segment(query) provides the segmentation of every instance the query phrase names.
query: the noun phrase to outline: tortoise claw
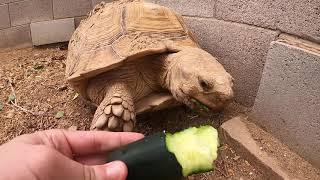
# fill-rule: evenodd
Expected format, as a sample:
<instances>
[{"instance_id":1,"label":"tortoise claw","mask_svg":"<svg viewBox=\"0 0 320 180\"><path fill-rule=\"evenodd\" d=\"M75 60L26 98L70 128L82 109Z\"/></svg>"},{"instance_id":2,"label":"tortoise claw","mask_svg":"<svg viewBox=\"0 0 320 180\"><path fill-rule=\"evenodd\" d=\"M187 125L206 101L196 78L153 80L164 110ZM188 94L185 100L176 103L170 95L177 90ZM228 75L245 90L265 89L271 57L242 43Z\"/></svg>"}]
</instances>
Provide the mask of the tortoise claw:
<instances>
[{"instance_id":1,"label":"tortoise claw","mask_svg":"<svg viewBox=\"0 0 320 180\"><path fill-rule=\"evenodd\" d=\"M118 127L120 119L119 121L118 117L114 116L113 115L110 119L109 117L108 124L108 129L112 129L110 130L115 129Z\"/></svg>"},{"instance_id":2,"label":"tortoise claw","mask_svg":"<svg viewBox=\"0 0 320 180\"><path fill-rule=\"evenodd\" d=\"M108 119L107 115L103 113L101 115L96 118L93 119L96 119L94 124L90 129L92 130L96 129L100 129L103 128Z\"/></svg>"}]
</instances>

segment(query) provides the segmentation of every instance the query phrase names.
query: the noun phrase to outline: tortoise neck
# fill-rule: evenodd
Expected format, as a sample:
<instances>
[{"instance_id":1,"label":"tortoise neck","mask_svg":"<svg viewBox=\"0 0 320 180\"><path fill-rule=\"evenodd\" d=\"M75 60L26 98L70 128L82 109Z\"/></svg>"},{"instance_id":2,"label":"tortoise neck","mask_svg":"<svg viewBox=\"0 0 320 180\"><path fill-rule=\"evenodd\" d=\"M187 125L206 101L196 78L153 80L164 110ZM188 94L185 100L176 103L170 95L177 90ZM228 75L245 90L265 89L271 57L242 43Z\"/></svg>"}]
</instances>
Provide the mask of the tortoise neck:
<instances>
[{"instance_id":1,"label":"tortoise neck","mask_svg":"<svg viewBox=\"0 0 320 180\"><path fill-rule=\"evenodd\" d=\"M173 54L169 54L162 57L162 60L164 64L163 66L164 68L162 72L160 74L160 83L162 87L166 89L171 90L172 84L174 80L175 77L176 79L175 75L179 70L179 65L180 67L179 59L174 55L177 53L171 53Z\"/></svg>"},{"instance_id":2,"label":"tortoise neck","mask_svg":"<svg viewBox=\"0 0 320 180\"><path fill-rule=\"evenodd\" d=\"M140 69L140 73L145 77L144 80L153 81L147 84L151 84L159 86L159 84L162 89L165 89L170 90L171 83L173 82L173 78L175 77L175 72L178 72L179 68L179 60L173 55L177 53L171 53L169 54L164 54L158 55L160 54L150 56L143 60L145 62L143 63L138 63L138 69Z\"/></svg>"}]
</instances>

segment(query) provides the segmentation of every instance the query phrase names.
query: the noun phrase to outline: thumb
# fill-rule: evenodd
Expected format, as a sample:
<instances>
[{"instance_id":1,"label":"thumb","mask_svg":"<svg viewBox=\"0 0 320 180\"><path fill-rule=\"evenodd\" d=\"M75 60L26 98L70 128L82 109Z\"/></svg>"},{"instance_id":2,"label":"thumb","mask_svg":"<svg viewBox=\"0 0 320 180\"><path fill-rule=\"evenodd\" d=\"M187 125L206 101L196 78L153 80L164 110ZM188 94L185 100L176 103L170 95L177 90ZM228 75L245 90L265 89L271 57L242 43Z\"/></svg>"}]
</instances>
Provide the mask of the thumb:
<instances>
[{"instance_id":1,"label":"thumb","mask_svg":"<svg viewBox=\"0 0 320 180\"><path fill-rule=\"evenodd\" d=\"M127 176L128 172L127 167L123 162L119 161L114 161L103 165L95 166L86 166L89 168L83 168L88 172L83 173L86 174L85 180L125 180Z\"/></svg>"}]
</instances>

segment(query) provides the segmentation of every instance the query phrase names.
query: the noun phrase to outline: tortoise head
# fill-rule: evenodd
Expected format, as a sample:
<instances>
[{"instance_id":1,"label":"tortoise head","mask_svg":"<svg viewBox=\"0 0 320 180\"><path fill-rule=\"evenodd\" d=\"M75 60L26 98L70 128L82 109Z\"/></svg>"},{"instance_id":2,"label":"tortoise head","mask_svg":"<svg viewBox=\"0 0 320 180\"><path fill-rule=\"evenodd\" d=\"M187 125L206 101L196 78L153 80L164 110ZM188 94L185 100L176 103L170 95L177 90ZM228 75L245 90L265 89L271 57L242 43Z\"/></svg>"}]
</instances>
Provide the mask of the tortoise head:
<instances>
[{"instance_id":1,"label":"tortoise head","mask_svg":"<svg viewBox=\"0 0 320 180\"><path fill-rule=\"evenodd\" d=\"M169 86L174 97L179 101L187 105L191 108L197 110L221 110L232 101L234 95L233 90L233 78L214 57L205 51L198 48L186 48L169 56L173 65L169 73L171 80Z\"/></svg>"}]
</instances>

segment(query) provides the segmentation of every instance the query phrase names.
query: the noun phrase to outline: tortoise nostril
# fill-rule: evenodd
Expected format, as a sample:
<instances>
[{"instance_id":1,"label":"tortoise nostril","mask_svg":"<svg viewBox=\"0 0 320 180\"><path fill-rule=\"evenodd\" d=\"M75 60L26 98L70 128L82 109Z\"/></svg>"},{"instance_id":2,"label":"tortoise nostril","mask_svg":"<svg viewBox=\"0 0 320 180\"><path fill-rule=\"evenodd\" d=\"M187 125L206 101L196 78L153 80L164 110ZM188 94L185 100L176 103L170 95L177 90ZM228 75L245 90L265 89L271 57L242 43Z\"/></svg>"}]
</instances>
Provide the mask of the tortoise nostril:
<instances>
[{"instance_id":1,"label":"tortoise nostril","mask_svg":"<svg viewBox=\"0 0 320 180\"><path fill-rule=\"evenodd\" d=\"M211 88L209 83L204 80L199 79L199 83L201 88L205 91L209 91Z\"/></svg>"}]
</instances>

